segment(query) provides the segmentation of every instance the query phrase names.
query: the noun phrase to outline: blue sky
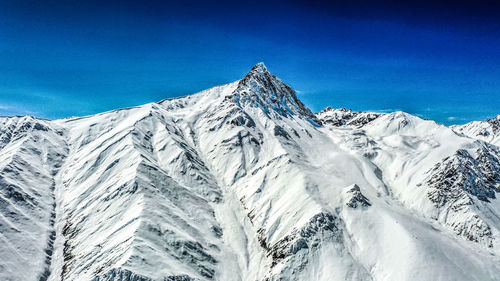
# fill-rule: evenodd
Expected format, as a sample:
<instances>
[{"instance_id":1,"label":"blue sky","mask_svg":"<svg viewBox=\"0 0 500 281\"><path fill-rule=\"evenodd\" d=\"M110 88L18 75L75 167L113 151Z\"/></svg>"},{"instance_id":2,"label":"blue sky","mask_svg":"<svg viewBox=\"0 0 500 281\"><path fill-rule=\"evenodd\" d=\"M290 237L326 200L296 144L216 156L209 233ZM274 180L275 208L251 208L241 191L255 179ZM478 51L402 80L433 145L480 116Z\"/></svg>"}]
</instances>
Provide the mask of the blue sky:
<instances>
[{"instance_id":1,"label":"blue sky","mask_svg":"<svg viewBox=\"0 0 500 281\"><path fill-rule=\"evenodd\" d=\"M264 61L269 70L296 89L300 98L315 112L327 106L351 108L355 110L389 111L402 110L446 124L457 124L490 118L500 113L500 8L487 1L470 5L459 2L406 2L398 5L393 1L354 1L349 4L333 1L304 1L245 3L233 2L105 1L0 1L0 115L28 114L51 119L92 114L117 108L143 104L169 97L180 96L239 79L257 62Z\"/></svg>"}]
</instances>

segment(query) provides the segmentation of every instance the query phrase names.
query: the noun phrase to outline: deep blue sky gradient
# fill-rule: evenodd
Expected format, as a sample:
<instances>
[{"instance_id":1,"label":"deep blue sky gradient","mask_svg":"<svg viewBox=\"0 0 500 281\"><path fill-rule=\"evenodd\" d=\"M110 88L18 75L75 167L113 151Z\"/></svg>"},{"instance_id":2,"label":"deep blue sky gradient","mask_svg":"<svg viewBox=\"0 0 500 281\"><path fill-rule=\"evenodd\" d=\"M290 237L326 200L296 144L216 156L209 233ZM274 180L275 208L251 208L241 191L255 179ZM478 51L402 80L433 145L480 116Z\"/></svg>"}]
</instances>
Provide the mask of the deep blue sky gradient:
<instances>
[{"instance_id":1,"label":"deep blue sky gradient","mask_svg":"<svg viewBox=\"0 0 500 281\"><path fill-rule=\"evenodd\" d=\"M269 70L296 89L300 98L315 112L327 106L351 108L357 110L390 111L401 110L447 124L458 124L492 117L500 113L500 9L492 2L433 2L357 1L346 2L326 1L253 2L143 1L0 1L0 115L28 114L51 119L92 114L121 107L131 106L187 94L239 79L257 62L264 61Z\"/></svg>"}]
</instances>

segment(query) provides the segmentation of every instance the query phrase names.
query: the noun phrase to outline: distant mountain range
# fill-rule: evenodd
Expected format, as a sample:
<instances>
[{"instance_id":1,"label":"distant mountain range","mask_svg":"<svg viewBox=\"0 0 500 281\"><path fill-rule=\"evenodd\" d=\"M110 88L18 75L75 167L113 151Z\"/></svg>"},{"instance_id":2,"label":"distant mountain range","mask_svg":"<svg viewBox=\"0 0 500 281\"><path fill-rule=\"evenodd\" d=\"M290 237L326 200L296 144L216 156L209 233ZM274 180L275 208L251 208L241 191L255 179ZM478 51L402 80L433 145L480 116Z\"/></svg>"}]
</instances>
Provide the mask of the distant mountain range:
<instances>
[{"instance_id":1,"label":"distant mountain range","mask_svg":"<svg viewBox=\"0 0 500 281\"><path fill-rule=\"evenodd\" d=\"M28 116L0 117L0 280L45 281L91 280L96 281L243 280L500 280L500 118L449 127L402 112L378 113L327 108L314 115L297 97L294 91L259 63L240 80L187 96L89 116L49 121Z\"/></svg>"}]
</instances>

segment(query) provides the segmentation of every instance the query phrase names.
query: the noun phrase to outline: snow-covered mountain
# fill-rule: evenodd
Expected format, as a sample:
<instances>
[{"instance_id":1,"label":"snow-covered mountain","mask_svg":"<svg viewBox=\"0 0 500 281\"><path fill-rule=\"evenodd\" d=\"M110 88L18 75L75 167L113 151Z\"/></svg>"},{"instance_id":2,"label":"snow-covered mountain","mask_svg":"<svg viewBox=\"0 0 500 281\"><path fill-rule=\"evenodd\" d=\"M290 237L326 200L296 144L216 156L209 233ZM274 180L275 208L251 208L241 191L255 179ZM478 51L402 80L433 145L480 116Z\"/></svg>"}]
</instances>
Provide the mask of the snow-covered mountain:
<instances>
[{"instance_id":1,"label":"snow-covered mountain","mask_svg":"<svg viewBox=\"0 0 500 281\"><path fill-rule=\"evenodd\" d=\"M464 134L470 137L475 138L489 142L498 146L500 146L500 114L494 118L483 121L475 121L462 125L456 125L451 127L458 133Z\"/></svg>"},{"instance_id":2,"label":"snow-covered mountain","mask_svg":"<svg viewBox=\"0 0 500 281\"><path fill-rule=\"evenodd\" d=\"M27 117L5 117L0 119L0 250L0 280L93 280L98 281L227 280L500 280L500 168L500 149L492 139L473 139L455 127L451 128L401 112L380 114L328 108L315 115L298 99L294 91L259 63L241 80L184 97L83 117L50 121Z\"/></svg>"}]
</instances>

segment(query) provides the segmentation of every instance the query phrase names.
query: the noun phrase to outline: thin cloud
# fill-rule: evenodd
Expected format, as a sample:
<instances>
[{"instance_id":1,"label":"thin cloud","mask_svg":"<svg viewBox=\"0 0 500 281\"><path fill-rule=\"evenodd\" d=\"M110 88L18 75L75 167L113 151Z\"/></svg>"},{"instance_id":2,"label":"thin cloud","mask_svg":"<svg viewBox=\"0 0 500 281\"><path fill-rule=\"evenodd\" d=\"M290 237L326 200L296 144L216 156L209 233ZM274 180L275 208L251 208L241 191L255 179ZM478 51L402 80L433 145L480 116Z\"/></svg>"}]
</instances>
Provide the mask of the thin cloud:
<instances>
[{"instance_id":1,"label":"thin cloud","mask_svg":"<svg viewBox=\"0 0 500 281\"><path fill-rule=\"evenodd\" d=\"M465 121L468 119L463 117L450 116L446 118L448 119L446 120L451 121Z\"/></svg>"},{"instance_id":2,"label":"thin cloud","mask_svg":"<svg viewBox=\"0 0 500 281\"><path fill-rule=\"evenodd\" d=\"M35 111L34 111L24 108L17 106L10 105L0 104L0 113L8 115L36 115L39 113Z\"/></svg>"}]
</instances>

